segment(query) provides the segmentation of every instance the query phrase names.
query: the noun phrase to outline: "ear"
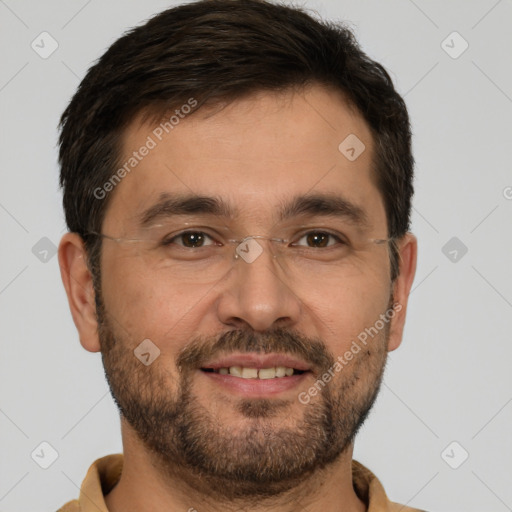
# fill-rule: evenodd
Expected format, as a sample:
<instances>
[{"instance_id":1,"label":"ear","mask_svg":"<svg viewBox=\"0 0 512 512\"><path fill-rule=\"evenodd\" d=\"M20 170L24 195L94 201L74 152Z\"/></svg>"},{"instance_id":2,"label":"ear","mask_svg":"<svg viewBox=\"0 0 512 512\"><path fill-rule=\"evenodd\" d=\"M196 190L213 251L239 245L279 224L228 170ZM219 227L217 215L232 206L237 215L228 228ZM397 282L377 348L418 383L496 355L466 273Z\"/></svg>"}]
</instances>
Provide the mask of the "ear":
<instances>
[{"instance_id":1,"label":"ear","mask_svg":"<svg viewBox=\"0 0 512 512\"><path fill-rule=\"evenodd\" d=\"M87 257L83 240L77 233L66 233L59 244L58 255L61 277L67 294L69 305L74 322L79 334L81 345L90 352L100 352L100 347L96 314L95 295L93 285L92 276L87 265Z\"/></svg>"},{"instance_id":2,"label":"ear","mask_svg":"<svg viewBox=\"0 0 512 512\"><path fill-rule=\"evenodd\" d=\"M399 274L393 285L394 308L395 314L390 325L390 329L388 347L388 351L392 351L400 346L402 339L406 316L408 300L409 295L415 275L417 259L417 239L412 233L408 233L398 241L399 257Z\"/></svg>"}]
</instances>

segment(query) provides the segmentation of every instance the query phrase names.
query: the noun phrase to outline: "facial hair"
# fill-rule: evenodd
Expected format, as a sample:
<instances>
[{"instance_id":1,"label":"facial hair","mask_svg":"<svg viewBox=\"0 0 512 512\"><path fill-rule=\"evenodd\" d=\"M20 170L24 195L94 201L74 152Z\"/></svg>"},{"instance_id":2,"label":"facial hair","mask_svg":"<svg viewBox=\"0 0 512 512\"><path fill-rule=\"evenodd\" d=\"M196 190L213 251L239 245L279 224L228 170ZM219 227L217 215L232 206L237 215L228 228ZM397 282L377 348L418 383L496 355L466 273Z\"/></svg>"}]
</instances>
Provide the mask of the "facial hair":
<instances>
[{"instance_id":1,"label":"facial hair","mask_svg":"<svg viewBox=\"0 0 512 512\"><path fill-rule=\"evenodd\" d=\"M159 357L149 366L143 365L134 355L133 350L137 345L126 332L123 336L110 320L102 300L97 298L97 313L104 370L112 395L121 413L148 451L155 465L167 479L179 479L217 499L232 502L276 497L298 486L314 473L322 471L337 460L351 445L373 406L380 388L387 358L388 324L345 366L336 374L336 378L324 386L316 397L302 407L303 412L292 426L280 426L279 414L291 405L289 401L278 399L241 398L236 403L236 414L251 421L235 432L220 424L210 410L201 404L194 393L194 376L202 364L221 353L239 352L256 353L284 353L294 355L311 364L318 383L326 371L334 368L335 359L322 340L309 338L288 329L277 329L263 333L246 330L231 330L216 338L198 337L191 340L178 355L174 373L163 364L164 358Z\"/></svg>"}]
</instances>

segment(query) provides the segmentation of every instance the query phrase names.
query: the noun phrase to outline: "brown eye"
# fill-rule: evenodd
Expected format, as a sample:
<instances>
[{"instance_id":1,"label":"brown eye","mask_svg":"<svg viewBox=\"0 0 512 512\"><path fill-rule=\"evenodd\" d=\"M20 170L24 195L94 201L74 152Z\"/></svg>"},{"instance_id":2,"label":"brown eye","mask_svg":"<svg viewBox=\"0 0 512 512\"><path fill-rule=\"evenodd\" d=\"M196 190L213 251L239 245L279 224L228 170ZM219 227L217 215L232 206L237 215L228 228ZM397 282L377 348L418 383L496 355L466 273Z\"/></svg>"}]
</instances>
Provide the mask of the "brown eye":
<instances>
[{"instance_id":1,"label":"brown eye","mask_svg":"<svg viewBox=\"0 0 512 512\"><path fill-rule=\"evenodd\" d=\"M185 247L201 247L204 243L205 237L203 233L199 232L189 232L181 235L181 238Z\"/></svg>"},{"instance_id":2,"label":"brown eye","mask_svg":"<svg viewBox=\"0 0 512 512\"><path fill-rule=\"evenodd\" d=\"M331 235L329 235L325 233L318 233L314 232L316 233L311 233L307 235L307 239L308 245L315 247L323 247L327 246L329 237Z\"/></svg>"},{"instance_id":3,"label":"brown eye","mask_svg":"<svg viewBox=\"0 0 512 512\"><path fill-rule=\"evenodd\" d=\"M304 240L307 247L314 248L323 248L332 246L338 243L342 243L341 239L332 233L320 231L310 231L301 237L296 245L303 246L305 244L300 242Z\"/></svg>"},{"instance_id":4,"label":"brown eye","mask_svg":"<svg viewBox=\"0 0 512 512\"><path fill-rule=\"evenodd\" d=\"M199 231L187 231L179 234L163 242L163 245L168 245L175 244L187 248L198 248L202 247L206 245L215 245L211 243L205 243L209 240L213 242L210 236L203 232Z\"/></svg>"}]
</instances>

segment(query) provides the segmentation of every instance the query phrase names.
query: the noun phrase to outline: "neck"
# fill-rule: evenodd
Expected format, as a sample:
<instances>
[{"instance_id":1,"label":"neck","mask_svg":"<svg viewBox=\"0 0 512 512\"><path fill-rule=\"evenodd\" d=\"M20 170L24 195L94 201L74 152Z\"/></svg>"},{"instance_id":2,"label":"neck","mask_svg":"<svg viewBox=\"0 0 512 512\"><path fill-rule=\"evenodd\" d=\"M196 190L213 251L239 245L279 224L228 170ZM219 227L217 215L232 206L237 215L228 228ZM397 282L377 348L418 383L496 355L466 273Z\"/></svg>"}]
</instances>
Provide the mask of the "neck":
<instances>
[{"instance_id":1,"label":"neck","mask_svg":"<svg viewBox=\"0 0 512 512\"><path fill-rule=\"evenodd\" d=\"M272 495L255 490L252 497L228 498L222 491L229 488L229 482L213 482L189 468L176 467L170 473L168 464L163 468L157 457L146 449L127 424L123 420L122 424L124 459L122 474L119 482L105 498L109 512L138 512L149 510L156 512L174 510L210 512L234 512L242 509L248 512L295 512L298 507L313 512L366 512L366 506L355 493L352 480L352 461L353 445L329 466L304 477L302 481L292 483L280 492Z\"/></svg>"}]
</instances>

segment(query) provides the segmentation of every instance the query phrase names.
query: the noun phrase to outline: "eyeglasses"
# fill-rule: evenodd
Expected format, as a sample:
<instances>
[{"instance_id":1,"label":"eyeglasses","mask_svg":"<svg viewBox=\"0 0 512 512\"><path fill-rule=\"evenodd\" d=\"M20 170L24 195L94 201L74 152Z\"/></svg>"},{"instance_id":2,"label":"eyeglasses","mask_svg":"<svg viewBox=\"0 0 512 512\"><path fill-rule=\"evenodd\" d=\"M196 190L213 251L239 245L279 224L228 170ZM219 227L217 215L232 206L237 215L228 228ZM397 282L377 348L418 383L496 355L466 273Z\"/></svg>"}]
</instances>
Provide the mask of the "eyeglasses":
<instances>
[{"instance_id":1,"label":"eyeglasses","mask_svg":"<svg viewBox=\"0 0 512 512\"><path fill-rule=\"evenodd\" d=\"M176 230L177 225L159 225L125 237L118 237L103 233L89 231L89 235L99 236L120 245L124 256L141 259L145 266L160 275L181 282L199 284L212 284L227 276L239 265L250 265L255 268L262 262L278 273L282 272L295 283L309 283L329 279L331 282L356 271L363 271L380 250L388 254L389 245L394 242L394 238L369 238L357 236L353 233L349 236L338 230L298 226L289 227L279 236L252 235L238 238L225 226L206 227L202 226L190 226L182 222Z\"/></svg>"}]
</instances>

